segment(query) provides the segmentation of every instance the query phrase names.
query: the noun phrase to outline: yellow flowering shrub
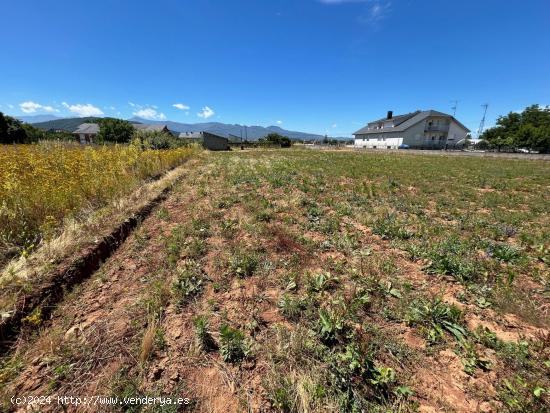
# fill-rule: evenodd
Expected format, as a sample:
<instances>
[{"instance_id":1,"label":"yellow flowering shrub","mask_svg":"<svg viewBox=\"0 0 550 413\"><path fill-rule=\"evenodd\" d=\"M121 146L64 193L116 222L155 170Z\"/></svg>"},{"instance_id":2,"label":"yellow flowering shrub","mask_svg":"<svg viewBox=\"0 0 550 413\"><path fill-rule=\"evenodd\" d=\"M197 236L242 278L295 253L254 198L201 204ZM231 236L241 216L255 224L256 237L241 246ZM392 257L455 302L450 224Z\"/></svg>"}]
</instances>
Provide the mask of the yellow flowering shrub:
<instances>
[{"instance_id":1,"label":"yellow flowering shrub","mask_svg":"<svg viewBox=\"0 0 550 413\"><path fill-rule=\"evenodd\" d=\"M43 239L54 235L65 217L78 217L79 212L95 209L106 205L111 201L136 189L144 180L158 175L180 164L192 155L193 148L182 148L162 150L143 150L139 145L83 146L73 144L48 142L37 145L0 145L0 253L6 248L30 249Z\"/></svg>"}]
</instances>

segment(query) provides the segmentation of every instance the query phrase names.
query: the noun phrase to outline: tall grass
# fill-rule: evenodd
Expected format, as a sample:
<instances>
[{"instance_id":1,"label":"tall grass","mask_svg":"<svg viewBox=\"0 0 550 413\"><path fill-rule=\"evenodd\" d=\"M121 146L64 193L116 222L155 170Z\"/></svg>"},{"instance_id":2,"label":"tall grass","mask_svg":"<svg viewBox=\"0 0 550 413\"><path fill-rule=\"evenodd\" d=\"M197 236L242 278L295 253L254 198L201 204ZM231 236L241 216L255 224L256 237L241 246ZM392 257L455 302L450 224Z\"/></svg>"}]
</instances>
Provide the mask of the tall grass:
<instances>
[{"instance_id":1,"label":"tall grass","mask_svg":"<svg viewBox=\"0 0 550 413\"><path fill-rule=\"evenodd\" d=\"M48 142L35 145L0 145L0 262L4 253L9 249L18 251L31 249L43 239L53 236L63 220L106 205L116 199L132 191L143 181L180 164L192 154L193 149L183 148L168 150L144 150L134 145L81 147L73 144Z\"/></svg>"}]
</instances>

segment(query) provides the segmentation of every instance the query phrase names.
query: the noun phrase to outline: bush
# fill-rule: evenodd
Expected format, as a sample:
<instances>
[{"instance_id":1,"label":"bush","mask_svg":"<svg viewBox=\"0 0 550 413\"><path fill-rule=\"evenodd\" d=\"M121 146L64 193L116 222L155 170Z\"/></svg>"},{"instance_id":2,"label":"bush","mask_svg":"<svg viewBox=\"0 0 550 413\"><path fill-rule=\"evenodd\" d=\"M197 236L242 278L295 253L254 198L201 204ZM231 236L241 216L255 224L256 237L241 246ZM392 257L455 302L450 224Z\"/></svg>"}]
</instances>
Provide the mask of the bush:
<instances>
[{"instance_id":1,"label":"bush","mask_svg":"<svg viewBox=\"0 0 550 413\"><path fill-rule=\"evenodd\" d=\"M130 142L132 138L134 132L134 128L130 122L123 120L111 118L106 118L99 121L100 130L97 136L97 139L99 143L107 142L124 143Z\"/></svg>"},{"instance_id":2,"label":"bush","mask_svg":"<svg viewBox=\"0 0 550 413\"><path fill-rule=\"evenodd\" d=\"M144 148L149 149L171 149L180 147L185 146L185 143L181 140L173 136L172 134L160 131L136 130L133 134L133 139L138 141Z\"/></svg>"}]
</instances>

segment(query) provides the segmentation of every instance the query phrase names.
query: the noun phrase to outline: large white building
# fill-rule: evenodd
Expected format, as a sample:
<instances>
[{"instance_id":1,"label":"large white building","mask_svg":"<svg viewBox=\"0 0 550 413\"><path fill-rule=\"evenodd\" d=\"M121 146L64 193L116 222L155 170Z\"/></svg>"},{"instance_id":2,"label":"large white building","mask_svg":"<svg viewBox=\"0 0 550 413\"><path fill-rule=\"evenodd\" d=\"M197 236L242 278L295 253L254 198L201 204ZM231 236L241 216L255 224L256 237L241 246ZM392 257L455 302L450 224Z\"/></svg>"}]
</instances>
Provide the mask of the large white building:
<instances>
[{"instance_id":1,"label":"large white building","mask_svg":"<svg viewBox=\"0 0 550 413\"><path fill-rule=\"evenodd\" d=\"M357 148L386 149L397 149L401 145L406 145L411 148L422 149L440 149L462 147L470 130L452 116L435 110L417 111L403 115L393 116L393 112L389 111L386 118L370 122L364 127L353 134L355 138L353 145Z\"/></svg>"}]
</instances>

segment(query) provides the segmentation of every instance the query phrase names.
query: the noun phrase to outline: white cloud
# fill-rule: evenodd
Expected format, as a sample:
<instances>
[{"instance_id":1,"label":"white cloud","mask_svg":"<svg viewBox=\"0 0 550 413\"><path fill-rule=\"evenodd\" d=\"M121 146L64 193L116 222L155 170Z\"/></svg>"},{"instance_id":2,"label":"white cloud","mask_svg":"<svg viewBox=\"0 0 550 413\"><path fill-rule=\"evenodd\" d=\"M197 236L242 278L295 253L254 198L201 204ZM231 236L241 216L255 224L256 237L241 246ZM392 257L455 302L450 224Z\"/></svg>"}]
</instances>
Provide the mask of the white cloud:
<instances>
[{"instance_id":1,"label":"white cloud","mask_svg":"<svg viewBox=\"0 0 550 413\"><path fill-rule=\"evenodd\" d=\"M176 103L172 105L174 107L181 110L189 110L190 108L189 106L181 103Z\"/></svg>"},{"instance_id":2,"label":"white cloud","mask_svg":"<svg viewBox=\"0 0 550 413\"><path fill-rule=\"evenodd\" d=\"M158 112L153 108L142 108L144 109L140 109L135 112L133 112L133 115L144 119L151 120L166 120L166 117L164 113Z\"/></svg>"},{"instance_id":3,"label":"white cloud","mask_svg":"<svg viewBox=\"0 0 550 413\"><path fill-rule=\"evenodd\" d=\"M387 1L386 2L382 1L376 1L371 5L369 6L366 13L359 17L359 21L366 24L375 24L383 20L387 16L391 9L391 2Z\"/></svg>"},{"instance_id":4,"label":"white cloud","mask_svg":"<svg viewBox=\"0 0 550 413\"><path fill-rule=\"evenodd\" d=\"M28 114L37 112L38 111L46 112L50 113L57 112L59 111L51 106L49 106L41 105L41 104L31 101L27 101L19 104L20 108L24 113L28 113ZM13 105L9 105L11 109L12 107L13 109Z\"/></svg>"},{"instance_id":5,"label":"white cloud","mask_svg":"<svg viewBox=\"0 0 550 413\"><path fill-rule=\"evenodd\" d=\"M90 104L77 104L71 105L66 102L62 102L62 105L70 111L80 117L102 116L105 113L100 109Z\"/></svg>"},{"instance_id":6,"label":"white cloud","mask_svg":"<svg viewBox=\"0 0 550 413\"><path fill-rule=\"evenodd\" d=\"M13 104L9 104L7 105L10 109L14 109L14 105Z\"/></svg>"},{"instance_id":7,"label":"white cloud","mask_svg":"<svg viewBox=\"0 0 550 413\"><path fill-rule=\"evenodd\" d=\"M278 120L275 122L279 125L281 125L283 122L284 121Z\"/></svg>"},{"instance_id":8,"label":"white cloud","mask_svg":"<svg viewBox=\"0 0 550 413\"><path fill-rule=\"evenodd\" d=\"M136 104L132 102L129 101L128 104L132 107L136 107Z\"/></svg>"},{"instance_id":9,"label":"white cloud","mask_svg":"<svg viewBox=\"0 0 550 413\"><path fill-rule=\"evenodd\" d=\"M337 128L338 125L335 123L330 126L333 128Z\"/></svg>"},{"instance_id":10,"label":"white cloud","mask_svg":"<svg viewBox=\"0 0 550 413\"><path fill-rule=\"evenodd\" d=\"M202 118L207 119L209 118L215 114L214 110L213 110L207 106L205 106L201 109L203 110L197 114L197 116Z\"/></svg>"}]
</instances>

